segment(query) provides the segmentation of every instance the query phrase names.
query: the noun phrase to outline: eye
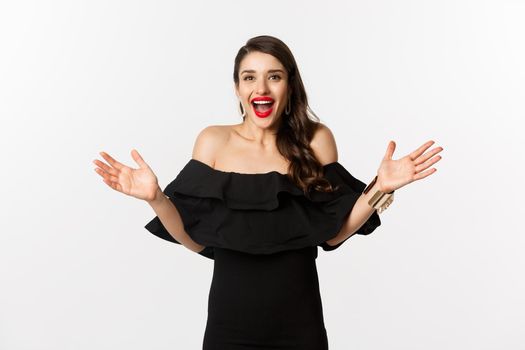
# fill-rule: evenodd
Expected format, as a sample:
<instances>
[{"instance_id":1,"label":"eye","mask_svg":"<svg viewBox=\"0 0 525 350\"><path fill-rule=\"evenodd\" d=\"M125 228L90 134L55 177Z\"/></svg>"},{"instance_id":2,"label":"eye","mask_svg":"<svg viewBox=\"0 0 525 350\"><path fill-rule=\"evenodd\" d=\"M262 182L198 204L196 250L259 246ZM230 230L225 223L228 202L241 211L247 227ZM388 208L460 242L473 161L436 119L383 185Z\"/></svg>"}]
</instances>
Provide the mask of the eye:
<instances>
[{"instance_id":1,"label":"eye","mask_svg":"<svg viewBox=\"0 0 525 350\"><path fill-rule=\"evenodd\" d=\"M270 77L276 77L278 80L282 78L278 75L273 75Z\"/></svg>"},{"instance_id":2,"label":"eye","mask_svg":"<svg viewBox=\"0 0 525 350\"><path fill-rule=\"evenodd\" d=\"M247 80L249 79L247 78L254 78L251 76L246 76L242 79L246 81Z\"/></svg>"}]
</instances>

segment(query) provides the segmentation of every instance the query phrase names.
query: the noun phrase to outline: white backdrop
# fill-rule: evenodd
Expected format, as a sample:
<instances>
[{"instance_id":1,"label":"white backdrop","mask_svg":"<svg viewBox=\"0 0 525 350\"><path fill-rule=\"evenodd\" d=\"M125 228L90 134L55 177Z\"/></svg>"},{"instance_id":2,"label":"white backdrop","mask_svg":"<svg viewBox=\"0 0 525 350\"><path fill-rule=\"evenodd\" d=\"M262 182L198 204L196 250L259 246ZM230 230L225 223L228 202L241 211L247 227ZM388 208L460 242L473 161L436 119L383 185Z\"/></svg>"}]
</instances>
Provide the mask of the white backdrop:
<instances>
[{"instance_id":1,"label":"white backdrop","mask_svg":"<svg viewBox=\"0 0 525 350\"><path fill-rule=\"evenodd\" d=\"M311 108L336 135L340 163L367 184L376 172L390 139L397 141L395 160L431 139L444 148L436 174L396 191L396 200L382 216L382 224L371 236L355 236L334 252L319 251L317 262L330 349L524 349L525 241L521 220L525 215L523 177L525 70L525 3L521 1L324 1L269 1L262 2L224 1L3 1L0 5L1 228L0 243L0 346L1 350L40 349L199 349L202 345L214 261L151 235L143 226L155 216L153 210L144 202L111 190L95 172L93 162L103 150L129 166L137 167L129 152L135 147L156 173L163 189L190 159L195 137L204 126L240 123L232 77L234 54L248 39L265 33L282 39L294 53L306 86Z\"/></svg>"}]
</instances>

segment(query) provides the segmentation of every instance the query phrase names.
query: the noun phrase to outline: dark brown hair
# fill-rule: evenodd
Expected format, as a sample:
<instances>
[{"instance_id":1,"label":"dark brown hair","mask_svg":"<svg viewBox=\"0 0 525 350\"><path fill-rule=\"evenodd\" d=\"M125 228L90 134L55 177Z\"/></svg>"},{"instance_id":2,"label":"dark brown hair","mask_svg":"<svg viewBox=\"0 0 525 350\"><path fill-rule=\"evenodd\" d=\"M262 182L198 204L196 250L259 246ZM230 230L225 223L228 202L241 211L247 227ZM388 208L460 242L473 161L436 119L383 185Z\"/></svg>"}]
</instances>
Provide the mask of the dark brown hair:
<instances>
[{"instance_id":1,"label":"dark brown hair","mask_svg":"<svg viewBox=\"0 0 525 350\"><path fill-rule=\"evenodd\" d=\"M239 72L241 61L248 53L256 51L272 55L282 63L288 74L288 84L291 107L290 115L283 114L282 118L276 137L276 144L279 151L290 163L287 176L301 188L308 198L310 189L325 192L330 192L335 190L323 176L323 167L316 158L310 146L314 133L320 125L319 119L308 105L307 95L294 56L286 44L279 39L268 35L262 35L250 39L239 50L235 58L233 77L237 88L239 84Z\"/></svg>"}]
</instances>

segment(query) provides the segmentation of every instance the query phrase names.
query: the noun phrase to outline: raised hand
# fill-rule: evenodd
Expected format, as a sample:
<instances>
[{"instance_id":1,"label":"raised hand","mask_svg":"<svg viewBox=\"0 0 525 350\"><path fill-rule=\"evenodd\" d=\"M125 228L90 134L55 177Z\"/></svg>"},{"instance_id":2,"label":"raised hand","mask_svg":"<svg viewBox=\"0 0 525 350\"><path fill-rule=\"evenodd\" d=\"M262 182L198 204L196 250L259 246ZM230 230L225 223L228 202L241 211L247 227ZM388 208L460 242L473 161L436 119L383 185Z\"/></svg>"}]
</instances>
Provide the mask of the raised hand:
<instances>
[{"instance_id":1,"label":"raised hand","mask_svg":"<svg viewBox=\"0 0 525 350\"><path fill-rule=\"evenodd\" d=\"M131 168L117 161L108 154L100 151L100 155L110 164L108 165L96 159L93 162L98 166L95 170L103 179L108 186L115 190L123 193L143 200L150 201L154 199L156 195L158 187L158 180L156 176L137 151L133 149L131 152L132 157L139 166L138 170Z\"/></svg>"},{"instance_id":2,"label":"raised hand","mask_svg":"<svg viewBox=\"0 0 525 350\"><path fill-rule=\"evenodd\" d=\"M443 147L437 147L424 154L424 152L435 142L431 140L425 143L417 149L409 154L397 160L393 160L392 158L396 145L394 141L389 142L386 153L382 161L378 170L378 180L379 186L382 191L387 193L402 187L410 183L424 178L434 173L437 168L433 168L423 171L440 160L443 157L435 155L442 151Z\"/></svg>"}]
</instances>

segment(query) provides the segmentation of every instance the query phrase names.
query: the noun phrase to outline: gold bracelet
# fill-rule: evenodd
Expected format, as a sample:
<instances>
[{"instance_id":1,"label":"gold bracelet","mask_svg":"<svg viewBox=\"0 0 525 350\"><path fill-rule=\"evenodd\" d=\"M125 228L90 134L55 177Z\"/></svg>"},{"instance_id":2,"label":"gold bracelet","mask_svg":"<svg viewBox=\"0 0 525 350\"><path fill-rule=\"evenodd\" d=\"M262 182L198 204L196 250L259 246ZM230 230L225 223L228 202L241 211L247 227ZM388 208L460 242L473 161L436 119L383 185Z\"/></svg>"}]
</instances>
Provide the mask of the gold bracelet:
<instances>
[{"instance_id":1,"label":"gold bracelet","mask_svg":"<svg viewBox=\"0 0 525 350\"><path fill-rule=\"evenodd\" d=\"M368 204L375 209L378 210L378 213L381 213L388 208L389 205L393 202L394 196L394 191L387 193L377 190L376 192L369 201ZM372 182L367 186L363 192L366 195L376 182L377 180L377 174Z\"/></svg>"}]
</instances>

